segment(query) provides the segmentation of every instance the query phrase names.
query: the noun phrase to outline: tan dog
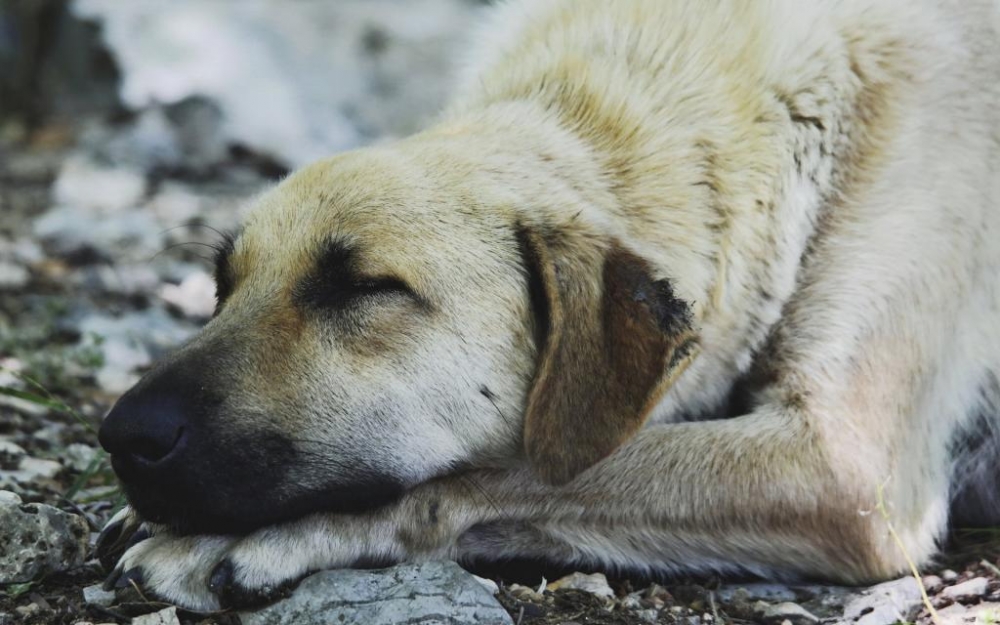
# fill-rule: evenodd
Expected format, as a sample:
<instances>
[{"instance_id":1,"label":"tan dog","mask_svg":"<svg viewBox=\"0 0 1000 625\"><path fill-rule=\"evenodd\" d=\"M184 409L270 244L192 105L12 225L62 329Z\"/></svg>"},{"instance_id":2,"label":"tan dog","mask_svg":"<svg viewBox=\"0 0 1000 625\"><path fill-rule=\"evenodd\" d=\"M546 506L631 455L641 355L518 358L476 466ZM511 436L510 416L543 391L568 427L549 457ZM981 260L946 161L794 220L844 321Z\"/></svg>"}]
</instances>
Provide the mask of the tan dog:
<instances>
[{"instance_id":1,"label":"tan dog","mask_svg":"<svg viewBox=\"0 0 1000 625\"><path fill-rule=\"evenodd\" d=\"M671 571L718 571L863 582L903 573L906 556L889 535L890 520L910 557L926 563L953 519L999 520L997 434L1000 411L1000 69L997 4L988 0L690 1L551 0L509 4L496 11L463 94L434 128L397 144L346 154L306 167L264 195L242 232L225 246L218 259L219 310L202 334L156 368L117 404L100 431L134 507L111 522L100 548L133 538L109 583L138 579L154 594L197 610L253 602L313 570L375 562L444 558L491 560L532 556L574 566Z\"/></svg>"}]
</instances>

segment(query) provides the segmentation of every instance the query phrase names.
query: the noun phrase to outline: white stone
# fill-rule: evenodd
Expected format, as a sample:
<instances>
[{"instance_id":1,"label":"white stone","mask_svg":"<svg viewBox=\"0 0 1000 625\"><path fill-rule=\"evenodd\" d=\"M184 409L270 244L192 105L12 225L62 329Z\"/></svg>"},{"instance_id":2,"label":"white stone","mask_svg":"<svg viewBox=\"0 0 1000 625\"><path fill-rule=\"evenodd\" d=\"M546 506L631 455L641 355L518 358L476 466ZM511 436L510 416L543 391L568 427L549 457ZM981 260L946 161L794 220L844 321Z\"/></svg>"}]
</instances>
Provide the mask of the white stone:
<instances>
[{"instance_id":1,"label":"white stone","mask_svg":"<svg viewBox=\"0 0 1000 625\"><path fill-rule=\"evenodd\" d=\"M216 305L216 287L214 279L204 271L199 271L184 278L179 285L165 284L159 290L159 296L166 302L176 307L187 317L198 319L206 319L212 316Z\"/></svg>"},{"instance_id":2,"label":"white stone","mask_svg":"<svg viewBox=\"0 0 1000 625\"><path fill-rule=\"evenodd\" d=\"M987 593L989 581L984 577L977 577L943 589L940 594L943 596L956 600L978 597Z\"/></svg>"},{"instance_id":3,"label":"white stone","mask_svg":"<svg viewBox=\"0 0 1000 625\"><path fill-rule=\"evenodd\" d=\"M154 613L139 616L132 618L131 625L180 625L176 607L172 606Z\"/></svg>"},{"instance_id":4,"label":"white stone","mask_svg":"<svg viewBox=\"0 0 1000 625\"><path fill-rule=\"evenodd\" d=\"M121 167L105 167L94 163L91 159L80 156L66 158L53 187L53 195L57 204L93 210L105 215L115 212L135 207L145 194L146 182L144 173Z\"/></svg>"},{"instance_id":5,"label":"white stone","mask_svg":"<svg viewBox=\"0 0 1000 625\"><path fill-rule=\"evenodd\" d=\"M594 595L611 599L615 596L613 591L608 584L606 576L603 573L585 574L577 572L550 583L547 585L546 589L551 592L561 589L575 589L587 592Z\"/></svg>"},{"instance_id":6,"label":"white stone","mask_svg":"<svg viewBox=\"0 0 1000 625\"><path fill-rule=\"evenodd\" d=\"M113 591L107 591L103 589L101 584L95 584L84 588L82 592L85 603L104 607L108 607L114 603L116 596Z\"/></svg>"},{"instance_id":7,"label":"white stone","mask_svg":"<svg viewBox=\"0 0 1000 625\"><path fill-rule=\"evenodd\" d=\"M238 613L243 625L325 625L331 623L363 623L367 625L386 625L400 623L473 623L479 625L512 625L511 618L490 593L468 573L452 562L428 562L420 564L405 564L387 569L372 571L340 569L320 572L305 579L290 597L257 611Z\"/></svg>"},{"instance_id":8,"label":"white stone","mask_svg":"<svg viewBox=\"0 0 1000 625\"><path fill-rule=\"evenodd\" d=\"M88 526L83 518L44 504L23 504L18 497L7 494L0 497L0 584L29 581L54 572L78 566L83 563L88 547Z\"/></svg>"},{"instance_id":9,"label":"white stone","mask_svg":"<svg viewBox=\"0 0 1000 625\"><path fill-rule=\"evenodd\" d=\"M778 604L770 605L763 609L760 618L766 623L789 622L795 625L809 625L820 622L818 618L800 605L790 602L783 602Z\"/></svg>"},{"instance_id":10,"label":"white stone","mask_svg":"<svg viewBox=\"0 0 1000 625\"><path fill-rule=\"evenodd\" d=\"M844 618L865 625L888 625L901 621L909 621L919 609L922 603L921 589L916 579L910 576L876 585L866 590L858 597L848 602L844 609Z\"/></svg>"},{"instance_id":11,"label":"white stone","mask_svg":"<svg viewBox=\"0 0 1000 625\"><path fill-rule=\"evenodd\" d=\"M4 261L0 261L0 290L8 289L13 290L22 288L28 284L30 280L30 273L27 268L22 265Z\"/></svg>"}]
</instances>

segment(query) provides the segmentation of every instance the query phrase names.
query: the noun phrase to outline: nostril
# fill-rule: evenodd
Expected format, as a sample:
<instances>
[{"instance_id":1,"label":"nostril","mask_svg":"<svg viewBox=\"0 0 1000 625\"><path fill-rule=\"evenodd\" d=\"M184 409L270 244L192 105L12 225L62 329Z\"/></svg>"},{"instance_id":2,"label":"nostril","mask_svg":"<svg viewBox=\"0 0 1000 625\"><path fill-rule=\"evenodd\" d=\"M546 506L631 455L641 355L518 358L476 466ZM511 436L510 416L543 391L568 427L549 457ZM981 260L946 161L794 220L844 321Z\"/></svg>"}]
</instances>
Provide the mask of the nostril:
<instances>
[{"instance_id":1,"label":"nostril","mask_svg":"<svg viewBox=\"0 0 1000 625\"><path fill-rule=\"evenodd\" d=\"M141 437L134 440L128 453L136 459L144 462L148 464L154 464L159 462L166 458L173 450L177 448L183 437L184 431L184 427L178 427L176 433L172 438L162 437Z\"/></svg>"}]
</instances>

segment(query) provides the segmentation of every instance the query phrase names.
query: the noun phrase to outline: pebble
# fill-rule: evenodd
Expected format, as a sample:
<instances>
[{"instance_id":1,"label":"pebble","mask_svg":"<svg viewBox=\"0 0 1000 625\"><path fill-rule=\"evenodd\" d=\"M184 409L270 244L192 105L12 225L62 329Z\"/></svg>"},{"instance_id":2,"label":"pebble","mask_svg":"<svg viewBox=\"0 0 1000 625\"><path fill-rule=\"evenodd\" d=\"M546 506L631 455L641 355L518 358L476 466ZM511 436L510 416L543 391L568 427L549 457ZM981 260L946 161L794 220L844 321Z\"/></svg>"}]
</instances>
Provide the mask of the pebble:
<instances>
[{"instance_id":1,"label":"pebble","mask_svg":"<svg viewBox=\"0 0 1000 625\"><path fill-rule=\"evenodd\" d=\"M943 581L948 582L953 582L957 580L959 576L958 573L951 569L947 569L942 571L940 576Z\"/></svg>"},{"instance_id":2,"label":"pebble","mask_svg":"<svg viewBox=\"0 0 1000 625\"><path fill-rule=\"evenodd\" d=\"M489 591L455 563L443 561L401 565L387 569L372 571L341 569L320 572L305 579L291 596L261 610L238 613L243 625L324 625L332 623L363 623L367 625L386 625L400 623L473 623L479 625L512 625L511 618Z\"/></svg>"},{"instance_id":3,"label":"pebble","mask_svg":"<svg viewBox=\"0 0 1000 625\"><path fill-rule=\"evenodd\" d=\"M800 605L790 602L783 602L777 604L769 605L761 610L760 619L765 623L781 623L788 622L792 625L812 625L819 622L818 618Z\"/></svg>"},{"instance_id":4,"label":"pebble","mask_svg":"<svg viewBox=\"0 0 1000 625\"><path fill-rule=\"evenodd\" d=\"M605 575L601 573L585 574L577 572L550 583L545 588L550 592L554 592L561 589L574 589L583 591L601 597L609 599L613 599L615 595L608 583Z\"/></svg>"},{"instance_id":5,"label":"pebble","mask_svg":"<svg viewBox=\"0 0 1000 625\"><path fill-rule=\"evenodd\" d=\"M485 578L474 575L473 574L473 578L491 593L495 596L499 593L499 588L496 582L490 579Z\"/></svg>"},{"instance_id":6,"label":"pebble","mask_svg":"<svg viewBox=\"0 0 1000 625\"><path fill-rule=\"evenodd\" d=\"M72 443L66 447L60 455L60 459L64 465L79 473L86 471L94 462L100 453L99 450L92 446L80 443Z\"/></svg>"},{"instance_id":7,"label":"pebble","mask_svg":"<svg viewBox=\"0 0 1000 625\"><path fill-rule=\"evenodd\" d=\"M922 594L916 579L908 576L900 579L879 584L863 591L861 595L848 602L844 609L844 618L856 622L861 625L889 625L902 621L909 622L922 606Z\"/></svg>"},{"instance_id":8,"label":"pebble","mask_svg":"<svg viewBox=\"0 0 1000 625\"><path fill-rule=\"evenodd\" d=\"M82 517L64 512L51 506L34 503L24 505L15 493L4 493L0 499L0 584L29 581L51 573L67 569L82 564L88 549L88 525Z\"/></svg>"},{"instance_id":9,"label":"pebble","mask_svg":"<svg viewBox=\"0 0 1000 625\"><path fill-rule=\"evenodd\" d=\"M216 307L216 288L214 279L207 273L203 271L199 271L184 278L179 285L165 284L159 289L158 293L161 299L177 308L187 317L200 320L205 320L211 317Z\"/></svg>"},{"instance_id":10,"label":"pebble","mask_svg":"<svg viewBox=\"0 0 1000 625\"><path fill-rule=\"evenodd\" d=\"M146 178L143 172L124 167L109 167L97 164L93 159L83 155L74 155L65 160L53 187L54 200L58 204L84 210L97 211L97 215L104 215L136 207L146 191Z\"/></svg>"},{"instance_id":11,"label":"pebble","mask_svg":"<svg viewBox=\"0 0 1000 625\"><path fill-rule=\"evenodd\" d=\"M27 286L30 280L30 273L27 268L22 265L4 261L0 261L0 290L19 290Z\"/></svg>"},{"instance_id":12,"label":"pebble","mask_svg":"<svg viewBox=\"0 0 1000 625\"><path fill-rule=\"evenodd\" d=\"M85 603L104 607L108 607L114 603L116 597L115 592L104 590L101 584L96 584L84 588L82 592Z\"/></svg>"},{"instance_id":13,"label":"pebble","mask_svg":"<svg viewBox=\"0 0 1000 625\"><path fill-rule=\"evenodd\" d=\"M21 447L13 442L0 440L0 470L5 470L10 471L15 470L19 467L21 462L26 456L26 451Z\"/></svg>"},{"instance_id":14,"label":"pebble","mask_svg":"<svg viewBox=\"0 0 1000 625\"><path fill-rule=\"evenodd\" d=\"M928 593L934 593L941 589L943 585L943 581L941 577L934 575L927 575L922 578L922 582L925 588Z\"/></svg>"},{"instance_id":15,"label":"pebble","mask_svg":"<svg viewBox=\"0 0 1000 625\"><path fill-rule=\"evenodd\" d=\"M988 580L984 577L976 577L943 589L940 594L945 597L958 601L965 601L985 595L988 589Z\"/></svg>"},{"instance_id":16,"label":"pebble","mask_svg":"<svg viewBox=\"0 0 1000 625\"><path fill-rule=\"evenodd\" d=\"M134 617L131 622L131 625L180 625L176 607L172 606L154 613Z\"/></svg>"}]
</instances>

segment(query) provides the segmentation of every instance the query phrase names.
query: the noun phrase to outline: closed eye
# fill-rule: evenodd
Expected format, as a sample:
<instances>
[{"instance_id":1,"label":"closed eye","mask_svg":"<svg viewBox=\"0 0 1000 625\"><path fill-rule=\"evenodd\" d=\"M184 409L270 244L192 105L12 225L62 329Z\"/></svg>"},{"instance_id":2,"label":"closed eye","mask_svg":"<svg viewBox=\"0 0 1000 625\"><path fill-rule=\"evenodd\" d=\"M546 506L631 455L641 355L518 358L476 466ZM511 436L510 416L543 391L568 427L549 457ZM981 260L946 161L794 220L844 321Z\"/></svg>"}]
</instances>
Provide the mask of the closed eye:
<instances>
[{"instance_id":1,"label":"closed eye","mask_svg":"<svg viewBox=\"0 0 1000 625\"><path fill-rule=\"evenodd\" d=\"M298 286L295 295L297 301L309 308L325 310L343 310L365 299L400 296L419 299L411 288L402 280L392 277L380 277L353 279L342 276L314 276L303 281Z\"/></svg>"},{"instance_id":2,"label":"closed eye","mask_svg":"<svg viewBox=\"0 0 1000 625\"><path fill-rule=\"evenodd\" d=\"M315 310L336 311L344 310L366 299L397 297L404 297L421 304L423 300L405 281L395 276L366 276L358 274L356 250L343 241L333 240L326 242L318 252L313 270L295 287L294 298L299 305Z\"/></svg>"}]
</instances>

